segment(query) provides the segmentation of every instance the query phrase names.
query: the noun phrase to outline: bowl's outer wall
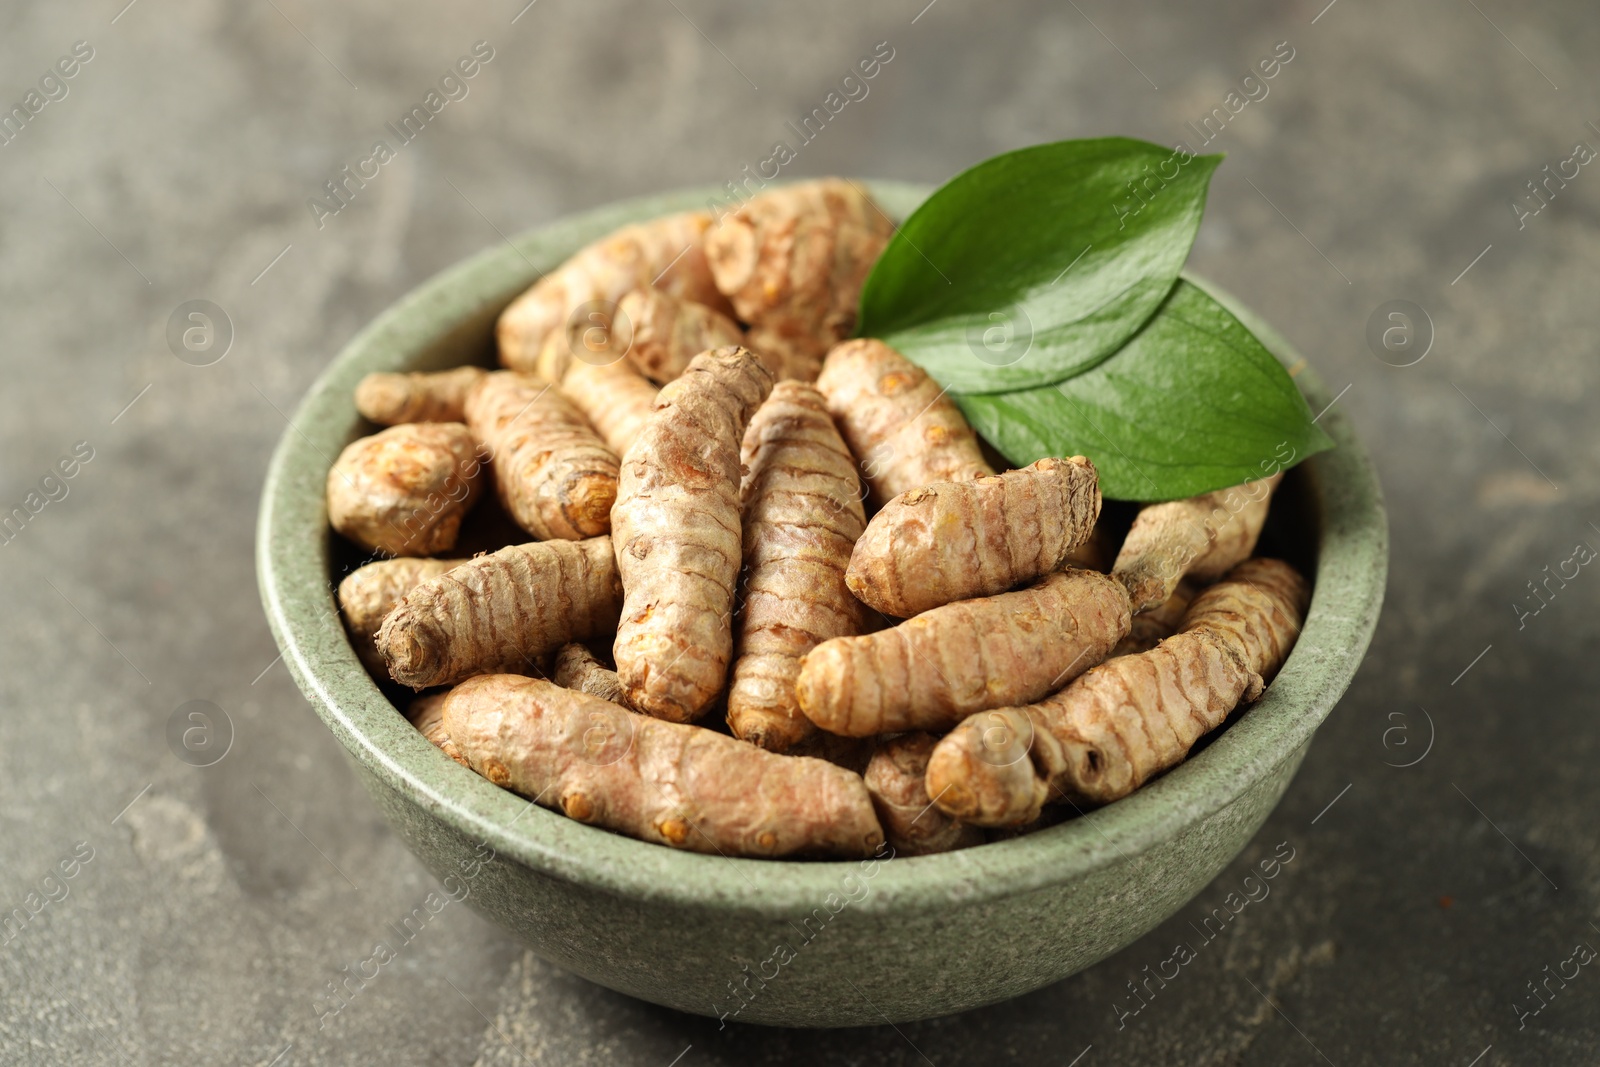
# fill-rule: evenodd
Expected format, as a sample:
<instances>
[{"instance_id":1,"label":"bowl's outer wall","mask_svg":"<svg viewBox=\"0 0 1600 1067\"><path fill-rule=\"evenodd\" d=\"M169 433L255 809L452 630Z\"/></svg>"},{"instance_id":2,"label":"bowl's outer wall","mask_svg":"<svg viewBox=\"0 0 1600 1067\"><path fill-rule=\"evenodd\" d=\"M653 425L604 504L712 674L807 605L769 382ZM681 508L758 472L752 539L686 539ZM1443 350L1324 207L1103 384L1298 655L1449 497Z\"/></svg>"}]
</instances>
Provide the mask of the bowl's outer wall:
<instances>
[{"instance_id":1,"label":"bowl's outer wall","mask_svg":"<svg viewBox=\"0 0 1600 1067\"><path fill-rule=\"evenodd\" d=\"M775 1025L836 1026L914 1020L991 1003L1063 978L1134 941L1190 900L1246 845L1286 789L1315 730L1349 684L1376 624L1386 575L1387 531L1377 479L1351 429L1335 407L1321 423L1340 447L1306 462L1319 535L1314 601L1298 646L1265 697L1193 759L1119 803L1038 833L947 855L855 864L738 860L684 853L606 833L529 804L453 763L411 729L360 666L340 626L329 575L331 546L322 494L331 455L368 428L352 408L353 386L370 371L439 368L492 359L493 319L510 299L576 248L626 222L704 205L716 193L702 190L623 203L532 232L442 273L387 311L352 341L312 388L274 456L263 497L258 536L258 578L270 622L296 681L351 757L392 825L435 873L444 878L486 843L497 855L470 883L472 906L521 935L543 957L614 989L683 1010ZM1315 409L1333 399L1285 341L1226 295L1217 292L1288 366ZM872 182L872 191L891 213L903 218L928 192L924 187Z\"/></svg>"},{"instance_id":2,"label":"bowl's outer wall","mask_svg":"<svg viewBox=\"0 0 1600 1067\"><path fill-rule=\"evenodd\" d=\"M925 865L927 858L888 859L872 866L836 865L835 885L811 907L782 918L725 909L635 901L510 863L489 863L468 885L468 905L511 929L543 958L615 990L684 1011L773 1025L854 1026L909 1021L961 1011L1029 992L1083 969L1140 938L1212 881L1252 837L1281 797L1303 757L1304 748L1253 783L1232 805L1158 844L1072 880L1012 895L876 914L853 906L892 865ZM360 776L390 822L416 854L441 879L471 868L482 844L424 811L365 768Z\"/></svg>"}]
</instances>

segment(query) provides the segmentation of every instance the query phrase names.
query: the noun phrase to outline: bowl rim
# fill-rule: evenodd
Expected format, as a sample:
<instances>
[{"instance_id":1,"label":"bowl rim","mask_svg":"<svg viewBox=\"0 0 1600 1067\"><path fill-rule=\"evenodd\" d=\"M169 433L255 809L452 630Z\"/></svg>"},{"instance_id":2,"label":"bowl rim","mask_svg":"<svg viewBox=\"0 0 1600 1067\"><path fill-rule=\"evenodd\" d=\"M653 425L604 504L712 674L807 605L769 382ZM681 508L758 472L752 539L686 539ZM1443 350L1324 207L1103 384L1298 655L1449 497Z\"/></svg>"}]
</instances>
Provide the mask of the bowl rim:
<instances>
[{"instance_id":1,"label":"bowl rim","mask_svg":"<svg viewBox=\"0 0 1600 1067\"><path fill-rule=\"evenodd\" d=\"M975 904L1041 889L1121 863L1225 809L1303 747L1343 694L1364 656L1381 608L1387 569L1387 525L1378 478L1348 419L1322 381L1287 341L1234 299L1206 282L1205 288L1237 314L1290 370L1337 447L1308 460L1321 540L1313 599L1299 643L1266 695L1200 753L1121 801L1036 833L951 853L878 862L747 859L679 851L578 823L494 785L452 761L414 730L362 668L343 630L330 579L331 546L321 490L333 458L363 425L350 397L356 380L371 370L407 368L467 317L499 306L575 249L627 222L716 203L723 190L702 188L632 199L563 218L486 249L434 275L383 311L352 338L312 384L274 451L264 485L257 528L258 583L267 618L294 680L351 757L389 787L462 835L543 874L604 893L686 907L784 917L811 910L844 886L854 867L873 879L873 891L852 905L857 912L882 914L952 902ZM931 186L880 181L866 183L885 208L902 218L931 191Z\"/></svg>"}]
</instances>

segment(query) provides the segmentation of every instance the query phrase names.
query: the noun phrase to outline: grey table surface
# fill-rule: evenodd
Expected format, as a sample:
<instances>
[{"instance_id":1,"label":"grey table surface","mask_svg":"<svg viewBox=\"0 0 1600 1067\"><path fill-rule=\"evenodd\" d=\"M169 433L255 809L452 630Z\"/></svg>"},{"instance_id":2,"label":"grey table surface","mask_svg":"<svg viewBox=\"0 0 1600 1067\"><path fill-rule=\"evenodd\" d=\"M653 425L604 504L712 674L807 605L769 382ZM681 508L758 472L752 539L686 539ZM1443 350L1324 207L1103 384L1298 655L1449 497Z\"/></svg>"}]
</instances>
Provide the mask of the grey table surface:
<instances>
[{"instance_id":1,"label":"grey table surface","mask_svg":"<svg viewBox=\"0 0 1600 1067\"><path fill-rule=\"evenodd\" d=\"M1536 201L1526 185L1600 140L1600 23L1591 4L1466 0L980 5L964 0L779 5L473 0L459 4L78 0L0 9L0 101L19 101L80 40L93 54L0 153L0 504L17 505L79 441L93 457L0 553L0 696L9 733L0 751L0 908L42 905L0 945L0 1062L32 1064L837 1063L1592 1064L1600 1038L1600 975L1548 981L1580 944L1598 945L1596 576L1529 590L1600 535L1595 274L1600 265L1600 179L1586 168ZM515 231L627 195L733 179L882 41L894 57L787 169L937 182L991 153L1040 141L1114 133L1178 142L1283 41L1294 58L1207 146L1227 152L1191 264L1259 309L1314 361L1375 454L1392 508L1393 558L1386 611L1366 663L1253 849L1289 840L1301 856L1180 979L1118 1025L1128 985L1241 880L1250 851L1163 928L1084 974L994 1008L896 1028L811 1033L719 1025L624 998L549 967L464 907L445 913L345 1011L319 1025L315 997L433 882L388 830L281 665L257 601L252 558L257 495L270 450L311 378L367 318L431 273ZM480 40L494 56L434 123L321 227L306 204ZM233 724L232 750L208 769L179 762L166 738L176 708L211 700ZM233 323L231 350L208 367L179 361L166 340L175 307L211 299ZM1420 304L1432 349L1414 366L1367 344L1368 320L1391 299Z\"/></svg>"}]
</instances>

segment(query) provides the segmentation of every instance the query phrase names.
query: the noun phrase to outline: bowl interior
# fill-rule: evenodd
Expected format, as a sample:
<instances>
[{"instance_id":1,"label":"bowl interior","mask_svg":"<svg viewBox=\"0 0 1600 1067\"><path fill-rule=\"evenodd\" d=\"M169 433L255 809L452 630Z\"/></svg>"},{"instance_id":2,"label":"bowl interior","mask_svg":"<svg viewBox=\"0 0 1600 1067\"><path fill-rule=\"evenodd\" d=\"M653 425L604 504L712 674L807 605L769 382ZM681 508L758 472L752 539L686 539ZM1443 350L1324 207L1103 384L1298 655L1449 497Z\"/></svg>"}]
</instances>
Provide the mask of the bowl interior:
<instances>
[{"instance_id":1,"label":"bowl interior","mask_svg":"<svg viewBox=\"0 0 1600 1067\"><path fill-rule=\"evenodd\" d=\"M264 492L258 531L258 578L269 621L297 683L350 754L395 790L460 831L533 868L605 892L713 909L736 908L773 916L790 915L836 888L844 863L733 859L675 851L577 823L499 788L450 760L415 732L357 660L340 622L333 589L341 573L357 560L328 529L322 489L333 458L348 441L374 430L355 411L351 394L360 377L372 371L440 369L465 363L493 364L493 320L513 297L580 246L627 222L715 203L717 190L699 190L628 201L529 232L442 272L388 309L349 343L311 388L274 454ZM1387 559L1387 533L1378 481L1348 422L1335 405L1319 421L1338 445L1293 469L1280 492L1261 550L1283 555L1314 575L1315 591L1303 634L1286 665L1260 702L1209 738L1204 750L1126 799L1040 832L967 850L885 864L862 910L879 912L1006 896L1079 876L1207 819L1300 749L1343 694L1367 646L1380 609ZM1292 371L1314 411L1326 408L1334 398L1283 338L1226 295L1208 285ZM930 191L926 186L868 183L888 212L902 219ZM464 548L499 547L491 513L479 524L487 543Z\"/></svg>"}]
</instances>

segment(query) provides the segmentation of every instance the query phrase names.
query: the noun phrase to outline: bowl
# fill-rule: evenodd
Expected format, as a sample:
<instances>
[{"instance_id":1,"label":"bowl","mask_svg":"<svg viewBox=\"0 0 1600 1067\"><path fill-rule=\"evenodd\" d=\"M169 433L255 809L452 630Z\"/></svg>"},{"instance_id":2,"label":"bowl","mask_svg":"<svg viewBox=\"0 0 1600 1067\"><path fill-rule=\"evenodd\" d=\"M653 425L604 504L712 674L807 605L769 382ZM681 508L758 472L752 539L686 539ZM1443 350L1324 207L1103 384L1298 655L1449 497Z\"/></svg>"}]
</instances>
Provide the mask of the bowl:
<instances>
[{"instance_id":1,"label":"bowl","mask_svg":"<svg viewBox=\"0 0 1600 1067\"><path fill-rule=\"evenodd\" d=\"M340 623L330 581L336 551L322 494L330 462L351 439L374 431L353 408L352 390L366 373L492 363L494 318L530 282L586 243L626 223L705 205L720 193L707 189L633 200L558 221L468 259L419 286L359 333L316 381L275 451L264 489L258 528L258 578L266 613L291 672L393 828L429 869L462 892L477 911L513 932L544 959L614 990L683 1011L751 1023L825 1028L919 1020L1004 1000L1067 977L1130 944L1187 903L1244 848L1283 795L1318 727L1347 687L1366 649L1379 614L1387 564L1387 531L1379 480L1338 407L1320 417L1338 447L1302 463L1283 484L1268 535L1315 575L1314 595L1300 641L1262 701L1235 719L1192 758L1122 801L1032 834L948 854L851 862L800 862L738 859L676 851L580 824L501 789L445 757L411 727L361 665ZM1289 345L1248 312L1210 286L1289 368L1315 411L1333 401L1323 384ZM903 219L931 190L899 183L867 183L886 211Z\"/></svg>"}]
</instances>

